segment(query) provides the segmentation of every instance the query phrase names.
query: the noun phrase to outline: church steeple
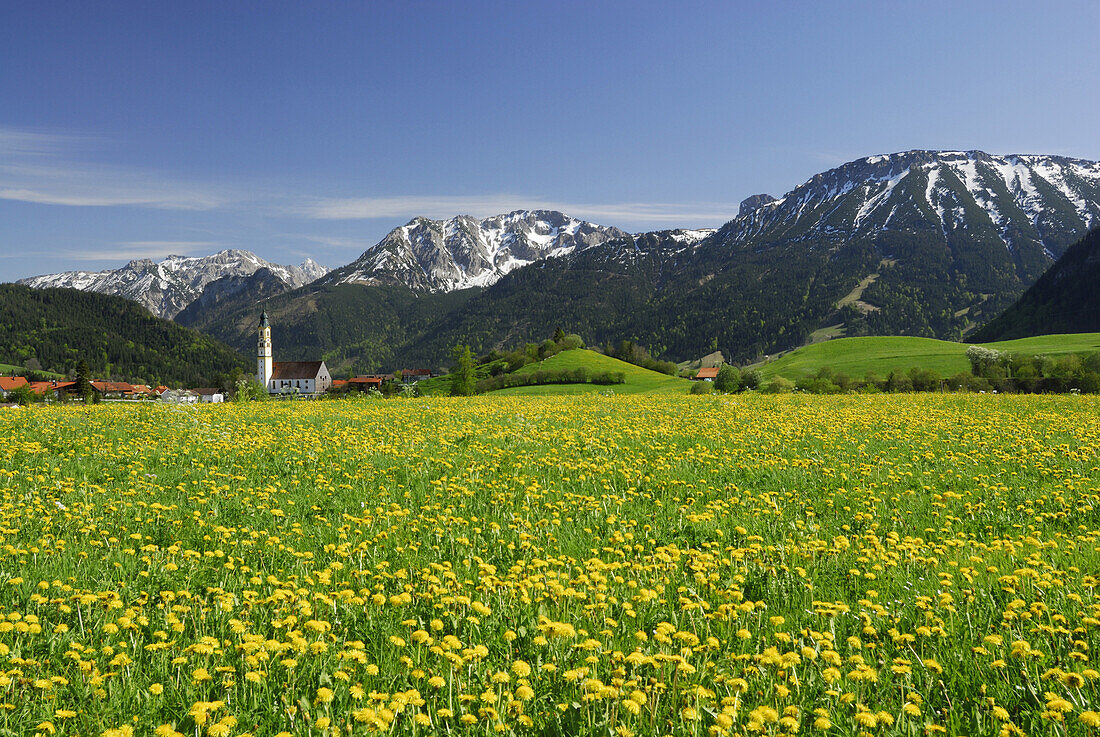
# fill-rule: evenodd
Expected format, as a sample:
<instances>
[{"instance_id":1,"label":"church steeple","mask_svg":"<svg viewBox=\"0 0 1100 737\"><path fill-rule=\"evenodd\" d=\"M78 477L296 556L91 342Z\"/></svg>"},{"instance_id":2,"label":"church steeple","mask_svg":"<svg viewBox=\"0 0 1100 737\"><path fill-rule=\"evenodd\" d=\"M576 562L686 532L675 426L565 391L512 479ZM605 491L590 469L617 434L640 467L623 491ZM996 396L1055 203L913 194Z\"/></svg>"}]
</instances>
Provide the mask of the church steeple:
<instances>
[{"instance_id":1,"label":"church steeple","mask_svg":"<svg viewBox=\"0 0 1100 737\"><path fill-rule=\"evenodd\" d=\"M258 328L257 379L266 389L270 389L269 385L273 370L271 335L270 323L265 309L261 316Z\"/></svg>"}]
</instances>

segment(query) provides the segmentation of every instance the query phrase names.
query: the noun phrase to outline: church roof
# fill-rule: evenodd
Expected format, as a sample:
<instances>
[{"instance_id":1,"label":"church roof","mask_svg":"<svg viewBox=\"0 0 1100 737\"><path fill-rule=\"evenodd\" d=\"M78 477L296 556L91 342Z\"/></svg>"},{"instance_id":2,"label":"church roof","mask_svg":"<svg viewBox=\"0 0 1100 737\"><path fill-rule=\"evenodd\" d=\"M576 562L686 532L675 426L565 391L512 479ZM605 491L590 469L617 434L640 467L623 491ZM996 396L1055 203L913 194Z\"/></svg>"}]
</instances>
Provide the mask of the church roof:
<instances>
[{"instance_id":1,"label":"church roof","mask_svg":"<svg viewBox=\"0 0 1100 737\"><path fill-rule=\"evenodd\" d=\"M316 379L324 366L324 361L310 361L288 362L273 362L273 369L271 379L293 380L294 379Z\"/></svg>"},{"instance_id":2,"label":"church roof","mask_svg":"<svg viewBox=\"0 0 1100 737\"><path fill-rule=\"evenodd\" d=\"M265 309L262 313L259 325L260 328L269 327L270 323L266 311Z\"/></svg>"}]
</instances>

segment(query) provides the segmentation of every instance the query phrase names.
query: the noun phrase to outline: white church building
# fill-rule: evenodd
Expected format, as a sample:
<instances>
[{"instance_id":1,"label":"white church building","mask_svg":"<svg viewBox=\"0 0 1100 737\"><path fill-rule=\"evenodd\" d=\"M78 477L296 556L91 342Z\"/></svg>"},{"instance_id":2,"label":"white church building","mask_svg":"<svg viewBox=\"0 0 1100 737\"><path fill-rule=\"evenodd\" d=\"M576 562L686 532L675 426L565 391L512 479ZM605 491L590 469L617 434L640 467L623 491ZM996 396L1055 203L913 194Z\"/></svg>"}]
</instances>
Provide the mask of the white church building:
<instances>
[{"instance_id":1,"label":"white church building","mask_svg":"<svg viewBox=\"0 0 1100 737\"><path fill-rule=\"evenodd\" d=\"M274 362L272 355L271 329L268 317L265 310L262 314L258 328L257 380L266 387L270 395L321 395L332 386L332 379L324 361L316 361Z\"/></svg>"}]
</instances>

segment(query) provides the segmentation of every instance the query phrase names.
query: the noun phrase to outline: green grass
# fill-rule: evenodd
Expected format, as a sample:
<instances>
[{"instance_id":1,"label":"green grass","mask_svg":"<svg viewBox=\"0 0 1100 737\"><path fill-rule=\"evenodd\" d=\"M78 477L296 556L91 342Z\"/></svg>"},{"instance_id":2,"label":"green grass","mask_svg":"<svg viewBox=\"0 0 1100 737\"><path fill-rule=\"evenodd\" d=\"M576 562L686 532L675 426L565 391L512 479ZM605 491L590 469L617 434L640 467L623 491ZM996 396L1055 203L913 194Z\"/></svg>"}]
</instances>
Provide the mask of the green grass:
<instances>
[{"instance_id":1,"label":"green grass","mask_svg":"<svg viewBox=\"0 0 1100 737\"><path fill-rule=\"evenodd\" d=\"M965 354L969 344L914 337L887 336L840 338L802 347L759 367L762 376L767 379L779 376L794 380L814 373L824 366L853 377L862 377L870 370L884 377L893 369L907 370L914 367L933 369L945 377L970 369ZM987 348L1033 355L1043 354L1090 353L1100 351L1100 332L1043 336L984 344Z\"/></svg>"},{"instance_id":2,"label":"green grass","mask_svg":"<svg viewBox=\"0 0 1100 737\"><path fill-rule=\"evenodd\" d=\"M492 393L514 396L529 395L562 395L598 393L609 389L618 394L666 394L687 392L691 382L685 379L655 372L587 349L574 349L559 353L543 361L525 366L516 373L530 373L540 370L569 370L583 367L592 372L622 372L625 376L625 383L608 386L590 384L550 385L516 387L500 390Z\"/></svg>"},{"instance_id":3,"label":"green grass","mask_svg":"<svg viewBox=\"0 0 1100 737\"><path fill-rule=\"evenodd\" d=\"M486 397L175 406L38 406L0 414L3 504L0 508L0 735L216 737L270 736L635 737L995 735L1009 719L1019 734L1094 737L1099 700L1100 466L1100 397L953 394L765 395Z\"/></svg>"},{"instance_id":4,"label":"green grass","mask_svg":"<svg viewBox=\"0 0 1100 737\"><path fill-rule=\"evenodd\" d=\"M23 366L0 363L0 374L5 375L22 375L26 370ZM63 374L43 370L36 373L56 379L61 379L65 378Z\"/></svg>"}]
</instances>

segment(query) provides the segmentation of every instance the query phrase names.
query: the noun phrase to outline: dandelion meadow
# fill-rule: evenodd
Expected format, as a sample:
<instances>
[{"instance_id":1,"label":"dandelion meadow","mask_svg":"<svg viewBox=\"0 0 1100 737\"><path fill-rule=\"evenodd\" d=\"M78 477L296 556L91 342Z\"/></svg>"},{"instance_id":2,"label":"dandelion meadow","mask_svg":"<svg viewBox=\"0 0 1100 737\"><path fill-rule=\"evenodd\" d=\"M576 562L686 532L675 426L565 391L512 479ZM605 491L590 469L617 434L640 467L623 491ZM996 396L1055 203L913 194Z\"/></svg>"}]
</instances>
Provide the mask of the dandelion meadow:
<instances>
[{"instance_id":1,"label":"dandelion meadow","mask_svg":"<svg viewBox=\"0 0 1100 737\"><path fill-rule=\"evenodd\" d=\"M1093 734L1099 726L1100 568L1100 404L1095 397L966 395L662 397L583 396L272 403L233 406L38 408L4 413L0 521L0 728L3 734L140 735L535 734L539 735L932 734Z\"/></svg>"}]
</instances>

